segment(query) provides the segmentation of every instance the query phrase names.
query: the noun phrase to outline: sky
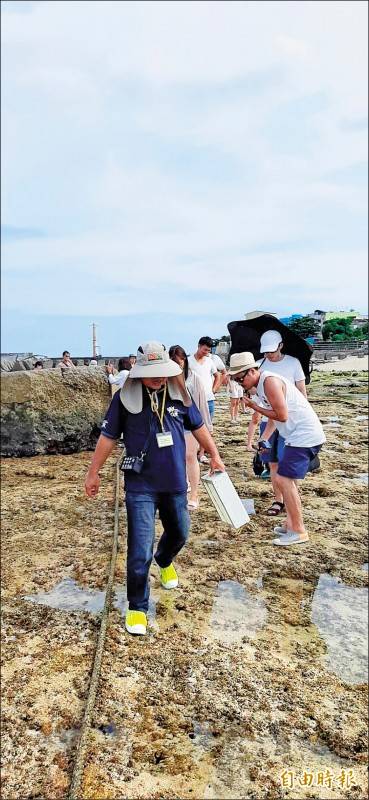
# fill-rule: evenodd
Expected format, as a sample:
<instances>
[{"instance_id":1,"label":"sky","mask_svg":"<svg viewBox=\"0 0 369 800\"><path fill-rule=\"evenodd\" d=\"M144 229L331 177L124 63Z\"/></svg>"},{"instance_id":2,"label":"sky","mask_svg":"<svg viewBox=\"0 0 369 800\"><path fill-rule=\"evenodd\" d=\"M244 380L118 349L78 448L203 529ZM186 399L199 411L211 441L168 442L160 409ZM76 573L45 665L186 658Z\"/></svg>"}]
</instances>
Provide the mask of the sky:
<instances>
[{"instance_id":1,"label":"sky","mask_svg":"<svg viewBox=\"0 0 369 800\"><path fill-rule=\"evenodd\" d=\"M141 342L154 339L193 351L200 335L219 337L227 333L227 323L257 308L284 316L321 309L367 311L367 199L368 109L367 3L360 0L283 0L211 0L59 1L5 0L2 5L2 352L30 351L53 356L68 348L73 355L90 355L94 321L102 355L118 355L135 351Z\"/></svg>"}]
</instances>

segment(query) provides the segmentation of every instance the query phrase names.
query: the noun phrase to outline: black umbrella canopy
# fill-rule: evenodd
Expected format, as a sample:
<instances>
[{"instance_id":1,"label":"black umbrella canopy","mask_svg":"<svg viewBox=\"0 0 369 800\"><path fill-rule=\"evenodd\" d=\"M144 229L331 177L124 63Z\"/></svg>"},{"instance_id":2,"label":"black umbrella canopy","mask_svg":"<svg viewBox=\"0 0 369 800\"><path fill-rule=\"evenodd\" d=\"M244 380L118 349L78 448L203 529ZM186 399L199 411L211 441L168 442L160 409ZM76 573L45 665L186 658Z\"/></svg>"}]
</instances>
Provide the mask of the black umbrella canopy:
<instances>
[{"instance_id":1,"label":"black umbrella canopy","mask_svg":"<svg viewBox=\"0 0 369 800\"><path fill-rule=\"evenodd\" d=\"M231 345L230 354L248 351L252 353L257 360L264 356L260 352L260 339L262 334L269 330L277 330L281 335L283 342L283 353L293 356L299 359L306 378L307 384L310 380L310 360L312 355L313 349L304 339L294 332L281 322L273 315L260 313L248 319L230 322L227 326L231 337Z\"/></svg>"}]
</instances>

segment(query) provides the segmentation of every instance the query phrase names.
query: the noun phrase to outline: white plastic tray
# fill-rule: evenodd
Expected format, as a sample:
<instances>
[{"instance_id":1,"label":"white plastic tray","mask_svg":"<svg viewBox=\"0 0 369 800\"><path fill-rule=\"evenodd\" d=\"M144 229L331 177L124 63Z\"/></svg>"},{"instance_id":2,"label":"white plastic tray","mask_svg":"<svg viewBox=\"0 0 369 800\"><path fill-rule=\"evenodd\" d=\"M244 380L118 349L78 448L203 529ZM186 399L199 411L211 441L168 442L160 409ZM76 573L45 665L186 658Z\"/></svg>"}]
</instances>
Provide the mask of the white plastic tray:
<instances>
[{"instance_id":1,"label":"white plastic tray","mask_svg":"<svg viewBox=\"0 0 369 800\"><path fill-rule=\"evenodd\" d=\"M222 521L232 525L236 530L250 521L249 516L227 472L216 472L212 475L209 473L203 475L201 479Z\"/></svg>"}]
</instances>

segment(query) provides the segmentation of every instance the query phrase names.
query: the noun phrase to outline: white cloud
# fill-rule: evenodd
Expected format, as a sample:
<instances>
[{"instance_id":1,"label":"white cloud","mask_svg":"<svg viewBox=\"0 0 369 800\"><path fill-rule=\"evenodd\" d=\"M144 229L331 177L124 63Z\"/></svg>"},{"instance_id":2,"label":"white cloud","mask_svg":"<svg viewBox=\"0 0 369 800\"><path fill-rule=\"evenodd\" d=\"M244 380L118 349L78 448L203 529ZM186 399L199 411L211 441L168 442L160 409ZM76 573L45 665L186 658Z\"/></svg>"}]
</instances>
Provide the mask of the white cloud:
<instances>
[{"instance_id":1,"label":"white cloud","mask_svg":"<svg viewBox=\"0 0 369 800\"><path fill-rule=\"evenodd\" d=\"M279 35L276 39L277 44L280 48L282 52L289 56L301 58L302 60L306 60L309 55L309 48L307 44L302 40L283 35Z\"/></svg>"},{"instance_id":2,"label":"white cloud","mask_svg":"<svg viewBox=\"0 0 369 800\"><path fill-rule=\"evenodd\" d=\"M15 296L5 296L6 305L27 303L31 308L102 313L98 279L129 292L130 312L139 310L131 292L142 285L157 291L158 302L167 285L177 281L180 287L215 288L222 295L232 282L236 292L265 291L265 306L270 306L274 292L295 283L298 264L298 291L290 298L291 308L313 292L343 304L352 292L362 297L366 187L348 179L340 182L334 175L367 159L367 134L353 123L367 114L367 4L359 0L319 2L222 2L93 1L89 2L46 1L33 4L28 14L3 9L3 223L44 230L48 238L5 245L4 266L25 282L33 276L33 285ZM61 280L57 293L49 294L51 273L85 276L86 294L75 296ZM103 309L116 314L122 299L111 290ZM180 298L171 300L180 314Z\"/></svg>"}]
</instances>

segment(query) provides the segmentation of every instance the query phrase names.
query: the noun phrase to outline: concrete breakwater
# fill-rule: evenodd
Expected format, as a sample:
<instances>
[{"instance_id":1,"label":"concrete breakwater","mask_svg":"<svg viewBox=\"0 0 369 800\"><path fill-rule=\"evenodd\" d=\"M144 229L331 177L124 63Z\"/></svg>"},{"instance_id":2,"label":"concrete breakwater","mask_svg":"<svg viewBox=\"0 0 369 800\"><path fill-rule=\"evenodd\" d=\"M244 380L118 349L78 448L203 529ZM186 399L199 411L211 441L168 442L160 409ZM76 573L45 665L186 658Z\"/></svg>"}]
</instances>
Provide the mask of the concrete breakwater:
<instances>
[{"instance_id":1,"label":"concrete breakwater","mask_svg":"<svg viewBox=\"0 0 369 800\"><path fill-rule=\"evenodd\" d=\"M110 387L104 370L99 368L80 367L74 370L45 370L41 372L25 371L1 374L1 456L31 456L45 454L68 454L93 449L97 440L102 419L111 399Z\"/></svg>"}]
</instances>

